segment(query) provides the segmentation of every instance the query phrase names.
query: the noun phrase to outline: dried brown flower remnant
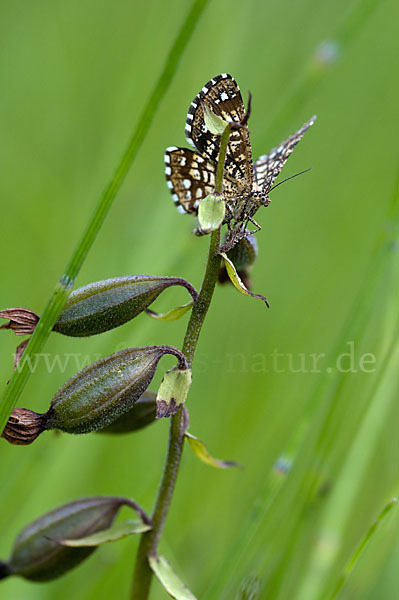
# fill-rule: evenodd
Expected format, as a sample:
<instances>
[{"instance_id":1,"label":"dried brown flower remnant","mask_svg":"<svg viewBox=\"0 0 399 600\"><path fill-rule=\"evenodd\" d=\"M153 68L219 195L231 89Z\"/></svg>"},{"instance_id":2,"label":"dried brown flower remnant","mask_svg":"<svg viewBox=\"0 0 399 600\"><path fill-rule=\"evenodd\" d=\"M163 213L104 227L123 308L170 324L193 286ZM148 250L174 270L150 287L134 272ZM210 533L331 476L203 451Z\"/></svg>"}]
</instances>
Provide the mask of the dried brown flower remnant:
<instances>
[{"instance_id":1,"label":"dried brown flower remnant","mask_svg":"<svg viewBox=\"0 0 399 600\"><path fill-rule=\"evenodd\" d=\"M5 438L10 443L16 445L28 445L32 443L44 429L43 422L43 415L35 413L35 412L25 408L16 408L12 411L1 437Z\"/></svg>"},{"instance_id":2,"label":"dried brown flower remnant","mask_svg":"<svg viewBox=\"0 0 399 600\"><path fill-rule=\"evenodd\" d=\"M32 311L28 309L20 307L15 308L11 308L0 311L0 318L9 319L8 323L1 325L0 329L11 329L17 335L27 335L32 334L39 320L39 316Z\"/></svg>"},{"instance_id":3,"label":"dried brown flower remnant","mask_svg":"<svg viewBox=\"0 0 399 600\"><path fill-rule=\"evenodd\" d=\"M10 329L17 335L23 336L24 335L29 335L33 333L40 318L39 316L29 309L19 307L0 310L0 318L8 319L7 323L0 325L0 329ZM27 345L29 341L29 338L17 346L14 357L14 370L16 370Z\"/></svg>"},{"instance_id":4,"label":"dried brown flower remnant","mask_svg":"<svg viewBox=\"0 0 399 600\"><path fill-rule=\"evenodd\" d=\"M16 349L14 356L14 370L16 370L24 352L30 340L30 337L19 344Z\"/></svg>"}]
</instances>

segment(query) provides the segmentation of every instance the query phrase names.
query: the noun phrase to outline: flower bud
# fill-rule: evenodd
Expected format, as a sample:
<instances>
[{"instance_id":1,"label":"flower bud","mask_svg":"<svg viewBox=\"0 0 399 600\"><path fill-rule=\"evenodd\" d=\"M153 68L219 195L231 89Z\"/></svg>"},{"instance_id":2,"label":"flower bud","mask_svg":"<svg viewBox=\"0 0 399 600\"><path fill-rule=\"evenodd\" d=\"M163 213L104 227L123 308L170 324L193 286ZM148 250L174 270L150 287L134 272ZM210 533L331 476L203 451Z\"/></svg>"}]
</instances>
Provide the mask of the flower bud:
<instances>
[{"instance_id":1,"label":"flower bud","mask_svg":"<svg viewBox=\"0 0 399 600\"><path fill-rule=\"evenodd\" d=\"M183 369L172 368L172 369L166 372L159 388L156 401L157 405L156 414L156 418L169 417L176 413L184 403L187 397L191 385L192 379L191 371L189 368Z\"/></svg>"},{"instance_id":2,"label":"flower bud","mask_svg":"<svg viewBox=\"0 0 399 600\"><path fill-rule=\"evenodd\" d=\"M198 217L200 228L202 233L206 234L218 229L221 225L225 216L225 202L221 199L211 194L208 195L200 202L198 212Z\"/></svg>"},{"instance_id":3,"label":"flower bud","mask_svg":"<svg viewBox=\"0 0 399 600\"><path fill-rule=\"evenodd\" d=\"M81 337L95 335L122 325L135 317L142 312L159 296L162 291L171 286L178 285L186 287L195 302L199 295L187 280L175 277L160 277L141 275L116 278L97 282L78 289L71 293L54 327L54 331L70 336Z\"/></svg>"},{"instance_id":4,"label":"flower bud","mask_svg":"<svg viewBox=\"0 0 399 600\"><path fill-rule=\"evenodd\" d=\"M156 421L156 393L148 389L137 401L129 411L114 421L109 425L97 431L97 433L118 434L128 433L140 430L153 423Z\"/></svg>"},{"instance_id":5,"label":"flower bud","mask_svg":"<svg viewBox=\"0 0 399 600\"><path fill-rule=\"evenodd\" d=\"M62 506L46 514L30 524L20 533L15 542L10 558L6 563L0 561L0 578L10 575L18 575L33 581L47 581L58 577L76 566L92 553L97 548L93 547L74 548L62 546L57 540L81 538L108 528L113 522L118 512L123 505L128 505L138 511L143 520L148 519L140 508L132 501L126 498L109 496L99 496L81 499Z\"/></svg>"}]
</instances>

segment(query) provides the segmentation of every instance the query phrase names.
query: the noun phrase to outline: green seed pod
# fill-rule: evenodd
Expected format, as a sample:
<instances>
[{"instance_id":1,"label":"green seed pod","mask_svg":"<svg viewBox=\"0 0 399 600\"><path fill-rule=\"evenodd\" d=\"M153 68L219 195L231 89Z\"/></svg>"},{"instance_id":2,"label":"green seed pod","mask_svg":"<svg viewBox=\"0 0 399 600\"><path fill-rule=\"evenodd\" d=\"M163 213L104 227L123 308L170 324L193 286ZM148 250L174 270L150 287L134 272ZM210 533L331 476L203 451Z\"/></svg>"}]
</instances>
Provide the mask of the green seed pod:
<instances>
[{"instance_id":1,"label":"green seed pod","mask_svg":"<svg viewBox=\"0 0 399 600\"><path fill-rule=\"evenodd\" d=\"M129 411L104 428L97 431L97 433L121 434L133 432L140 430L153 423L156 421L156 393L148 389L137 401Z\"/></svg>"},{"instance_id":2,"label":"green seed pod","mask_svg":"<svg viewBox=\"0 0 399 600\"><path fill-rule=\"evenodd\" d=\"M18 575L33 581L47 581L58 577L76 566L94 551L96 547L71 548L60 545L56 540L75 539L92 534L107 528L112 524L118 512L123 505L128 505L137 510L142 518L148 521L142 510L132 501L123 497L97 496L78 500L62 506L50 512L28 525L19 535L16 540L9 560L5 563L0 563L0 579L10 575Z\"/></svg>"},{"instance_id":3,"label":"green seed pod","mask_svg":"<svg viewBox=\"0 0 399 600\"><path fill-rule=\"evenodd\" d=\"M182 278L172 277L160 277L141 275L136 275L110 279L93 283L78 289L71 293L54 327L54 331L70 336L81 337L95 335L122 325L135 317L146 309L166 288L176 285L184 286L188 290L194 301L198 298L198 294L191 284Z\"/></svg>"},{"instance_id":4,"label":"green seed pod","mask_svg":"<svg viewBox=\"0 0 399 600\"><path fill-rule=\"evenodd\" d=\"M45 429L58 429L70 433L87 433L105 427L130 410L149 385L155 373L159 360L166 354L173 354L179 358L179 368L185 368L185 360L183 355L176 349L169 346L150 346L123 350L103 359L97 361L79 372L69 380L61 387L52 400L49 411L45 416Z\"/></svg>"},{"instance_id":5,"label":"green seed pod","mask_svg":"<svg viewBox=\"0 0 399 600\"><path fill-rule=\"evenodd\" d=\"M82 434L106 428L114 422L123 419L129 413L148 387L155 373L159 360L166 354L171 354L178 358L178 371L185 371L188 367L184 355L174 347L164 345L133 348L124 350L99 360L80 371L66 382L58 391L52 399L49 410L42 415L28 409L20 408L14 409L1 436L12 444L27 445L31 443L45 430L57 429L74 434ZM143 427L153 421L155 406L154 395L150 391L141 401L137 410L128 417L128 425L116 424L115 431L131 431Z\"/></svg>"}]
</instances>

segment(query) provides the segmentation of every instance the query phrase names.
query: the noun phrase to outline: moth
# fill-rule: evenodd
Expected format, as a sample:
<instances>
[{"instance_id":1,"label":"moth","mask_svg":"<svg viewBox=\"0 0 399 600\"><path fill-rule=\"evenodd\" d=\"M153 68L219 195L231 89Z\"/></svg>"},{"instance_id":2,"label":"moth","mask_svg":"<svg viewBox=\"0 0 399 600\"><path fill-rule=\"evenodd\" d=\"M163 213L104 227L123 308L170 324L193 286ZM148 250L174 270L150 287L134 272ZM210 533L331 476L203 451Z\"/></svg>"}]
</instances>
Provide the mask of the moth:
<instances>
[{"instance_id":1,"label":"moth","mask_svg":"<svg viewBox=\"0 0 399 600\"><path fill-rule=\"evenodd\" d=\"M167 148L165 154L165 172L168 186L172 194L173 201L181 213L197 214L199 205L202 199L215 192L216 169L219 156L221 137L210 132L205 123L204 110L209 110L227 122L240 125L246 121L246 112L239 87L231 75L224 73L213 78L205 85L191 103L187 116L185 128L187 140L195 149L172 147ZM253 223L259 231L260 227L253 218L260 206L268 206L271 202L269 195L276 179L294 148L315 120L315 115L296 132L267 154L263 155L253 162L248 126L241 126L231 131L225 156L222 197L226 205L226 214L224 222L228 227L231 248L246 234L248 223Z\"/></svg>"}]
</instances>

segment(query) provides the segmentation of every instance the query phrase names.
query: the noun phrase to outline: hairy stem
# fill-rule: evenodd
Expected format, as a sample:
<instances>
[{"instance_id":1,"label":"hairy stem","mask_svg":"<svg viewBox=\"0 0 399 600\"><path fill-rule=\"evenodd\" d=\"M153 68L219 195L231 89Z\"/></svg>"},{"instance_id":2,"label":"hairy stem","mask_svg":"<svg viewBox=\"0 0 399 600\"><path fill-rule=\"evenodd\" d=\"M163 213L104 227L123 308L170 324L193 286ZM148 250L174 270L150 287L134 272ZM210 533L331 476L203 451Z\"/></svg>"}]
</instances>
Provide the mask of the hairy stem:
<instances>
[{"instance_id":1,"label":"hairy stem","mask_svg":"<svg viewBox=\"0 0 399 600\"><path fill-rule=\"evenodd\" d=\"M187 426L185 411L180 409L171 419L168 451L163 474L152 518L152 529L142 535L137 555L134 573L131 600L148 600L152 577L152 572L149 566L148 557L156 554L158 545L169 509L181 460L184 441L184 435ZM211 301L218 275L220 260L218 253L220 237L220 230L212 232L206 271L198 300L194 305L187 329L183 345L183 353L191 367L200 332Z\"/></svg>"},{"instance_id":2,"label":"hairy stem","mask_svg":"<svg viewBox=\"0 0 399 600\"><path fill-rule=\"evenodd\" d=\"M2 432L13 409L31 373L31 360L40 353L51 332L53 327L73 288L75 280L87 256L121 186L148 132L160 104L165 95L174 76L181 58L191 38L196 25L209 0L194 0L192 6L179 31L167 56L163 69L137 122L134 132L115 172L99 201L97 206L62 276L56 286L24 353L23 359L17 372L13 374L0 403L0 432Z\"/></svg>"},{"instance_id":3,"label":"hairy stem","mask_svg":"<svg viewBox=\"0 0 399 600\"><path fill-rule=\"evenodd\" d=\"M156 555L159 542L170 506L183 451L184 437L187 426L186 412L181 410L171 418L168 451L163 474L152 518L152 530L142 534L137 554L131 594L131 600L148 600L152 578L152 572L148 562L148 557ZM198 299L194 304L184 339L182 351L190 367L192 364L200 332L212 299L218 275L220 263L219 249L220 241L220 228L211 234L210 244L206 269ZM215 188L216 194L221 195L223 186L223 173L226 150L231 130L229 124L222 136L217 168Z\"/></svg>"}]
</instances>

